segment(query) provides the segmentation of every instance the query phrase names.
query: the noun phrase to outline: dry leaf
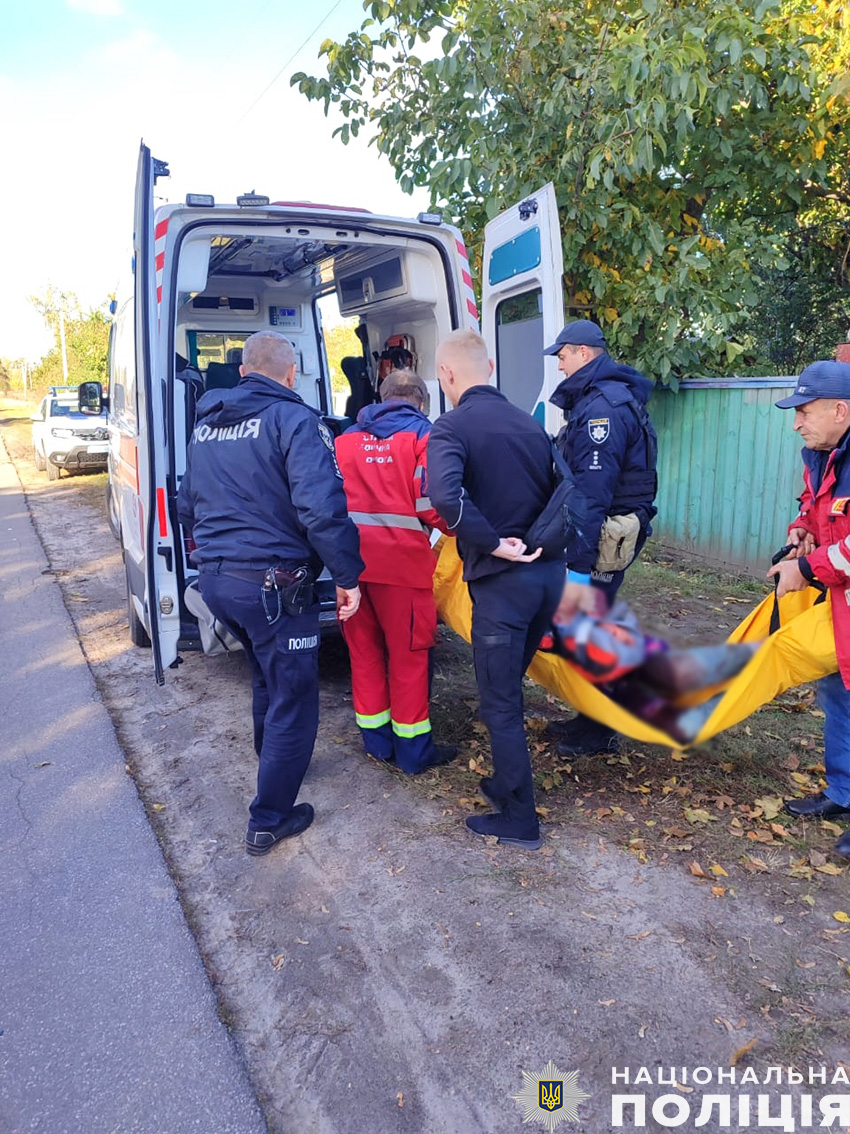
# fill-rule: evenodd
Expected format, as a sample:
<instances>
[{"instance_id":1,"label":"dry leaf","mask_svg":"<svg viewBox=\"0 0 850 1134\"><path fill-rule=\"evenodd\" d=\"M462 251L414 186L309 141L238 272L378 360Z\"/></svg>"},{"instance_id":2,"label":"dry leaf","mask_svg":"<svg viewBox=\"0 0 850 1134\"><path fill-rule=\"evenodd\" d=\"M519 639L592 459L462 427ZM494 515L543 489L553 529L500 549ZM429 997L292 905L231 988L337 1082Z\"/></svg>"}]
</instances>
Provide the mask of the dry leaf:
<instances>
[{"instance_id":1,"label":"dry leaf","mask_svg":"<svg viewBox=\"0 0 850 1134\"><path fill-rule=\"evenodd\" d=\"M720 865L715 863L710 866L710 870L713 875L720 877L728 877L728 872Z\"/></svg>"},{"instance_id":2,"label":"dry leaf","mask_svg":"<svg viewBox=\"0 0 850 1134\"><path fill-rule=\"evenodd\" d=\"M758 1038L754 1037L734 1052L729 1061L729 1066L736 1066L738 1062L753 1050L757 1044Z\"/></svg>"},{"instance_id":3,"label":"dry leaf","mask_svg":"<svg viewBox=\"0 0 850 1134\"><path fill-rule=\"evenodd\" d=\"M639 1029L638 1034L639 1038L644 1039L648 1030L649 1024L643 1024Z\"/></svg>"},{"instance_id":4,"label":"dry leaf","mask_svg":"<svg viewBox=\"0 0 850 1134\"><path fill-rule=\"evenodd\" d=\"M689 865L689 870L692 875L698 878L707 879L709 876L697 861L692 861Z\"/></svg>"},{"instance_id":5,"label":"dry leaf","mask_svg":"<svg viewBox=\"0 0 850 1134\"><path fill-rule=\"evenodd\" d=\"M397 1104L399 1108L404 1108L404 1095L402 1091L397 1092Z\"/></svg>"},{"instance_id":6,"label":"dry leaf","mask_svg":"<svg viewBox=\"0 0 850 1134\"><path fill-rule=\"evenodd\" d=\"M695 808L686 808L683 813L685 818L691 823L706 823L710 822L716 818L703 809Z\"/></svg>"},{"instance_id":7,"label":"dry leaf","mask_svg":"<svg viewBox=\"0 0 850 1134\"><path fill-rule=\"evenodd\" d=\"M165 809L166 805L162 803L153 803L152 808L154 811L159 812Z\"/></svg>"},{"instance_id":8,"label":"dry leaf","mask_svg":"<svg viewBox=\"0 0 850 1134\"><path fill-rule=\"evenodd\" d=\"M602 1000L598 1001L598 1005L607 1007L616 1004L616 999L611 999L602 1001Z\"/></svg>"},{"instance_id":9,"label":"dry leaf","mask_svg":"<svg viewBox=\"0 0 850 1134\"><path fill-rule=\"evenodd\" d=\"M850 915L846 912L842 910L834 912L833 917L836 921L846 924L850 923Z\"/></svg>"},{"instance_id":10,"label":"dry leaf","mask_svg":"<svg viewBox=\"0 0 850 1134\"><path fill-rule=\"evenodd\" d=\"M711 891L712 895L716 897L724 897L727 891L726 887L722 886L712 886Z\"/></svg>"},{"instance_id":11,"label":"dry leaf","mask_svg":"<svg viewBox=\"0 0 850 1134\"><path fill-rule=\"evenodd\" d=\"M844 873L844 868L832 863L825 863L824 865L818 866L815 868L818 872L829 875L836 876L840 875Z\"/></svg>"},{"instance_id":12,"label":"dry leaf","mask_svg":"<svg viewBox=\"0 0 850 1134\"><path fill-rule=\"evenodd\" d=\"M764 814L764 818L769 821L774 819L781 812L783 808L784 801L778 797L762 797L754 801L754 805L761 808Z\"/></svg>"},{"instance_id":13,"label":"dry leaf","mask_svg":"<svg viewBox=\"0 0 850 1134\"><path fill-rule=\"evenodd\" d=\"M283 967L286 961L285 953L279 953L272 956L271 960L272 966L275 971L280 971Z\"/></svg>"}]
</instances>

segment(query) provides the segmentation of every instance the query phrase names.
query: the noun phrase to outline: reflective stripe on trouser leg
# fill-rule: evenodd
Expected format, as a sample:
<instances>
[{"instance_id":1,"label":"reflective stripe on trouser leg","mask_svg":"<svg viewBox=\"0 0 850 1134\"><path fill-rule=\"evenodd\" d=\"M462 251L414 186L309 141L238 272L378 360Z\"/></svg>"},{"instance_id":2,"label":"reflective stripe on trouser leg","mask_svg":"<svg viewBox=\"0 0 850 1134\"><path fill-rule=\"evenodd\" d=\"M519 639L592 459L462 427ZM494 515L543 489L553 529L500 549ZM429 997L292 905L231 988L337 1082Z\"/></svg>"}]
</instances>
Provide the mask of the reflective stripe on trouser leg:
<instances>
[{"instance_id":1,"label":"reflective stripe on trouser leg","mask_svg":"<svg viewBox=\"0 0 850 1134\"><path fill-rule=\"evenodd\" d=\"M399 767L408 774L420 771L427 767L433 754L433 738L429 720L409 724L405 724L392 720L392 728L395 757Z\"/></svg>"},{"instance_id":2,"label":"reflective stripe on trouser leg","mask_svg":"<svg viewBox=\"0 0 850 1134\"><path fill-rule=\"evenodd\" d=\"M355 713L356 721L360 731L366 753L376 759L384 761L392 759L394 755L393 733L390 718L390 710L386 708L385 712L369 715Z\"/></svg>"}]
</instances>

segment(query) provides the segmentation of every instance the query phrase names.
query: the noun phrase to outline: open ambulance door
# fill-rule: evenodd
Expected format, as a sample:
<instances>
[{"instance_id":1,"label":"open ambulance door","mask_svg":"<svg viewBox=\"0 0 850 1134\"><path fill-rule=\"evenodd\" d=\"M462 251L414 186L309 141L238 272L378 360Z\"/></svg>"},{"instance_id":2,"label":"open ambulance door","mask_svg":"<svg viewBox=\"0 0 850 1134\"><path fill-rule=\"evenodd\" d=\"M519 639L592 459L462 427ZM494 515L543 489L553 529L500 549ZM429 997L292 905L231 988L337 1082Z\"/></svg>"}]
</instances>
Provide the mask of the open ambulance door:
<instances>
[{"instance_id":1,"label":"open ambulance door","mask_svg":"<svg viewBox=\"0 0 850 1134\"><path fill-rule=\"evenodd\" d=\"M161 373L160 345L153 196L156 177L167 175L167 166L153 157L142 141L137 172L134 220L134 292L136 381L138 396L138 473L142 558L141 568L144 578L143 612L151 643L157 684L164 684L164 669L176 661L180 622L174 539L168 515L166 490L167 444L163 381L156 376Z\"/></svg>"},{"instance_id":2,"label":"open ambulance door","mask_svg":"<svg viewBox=\"0 0 850 1134\"><path fill-rule=\"evenodd\" d=\"M554 341L564 324L563 277L563 253L554 187L551 182L486 224L482 273L482 333L495 364L495 385L515 404L533 415L551 433L556 433L562 423L560 411L547 402L559 379L557 357L543 357L543 348Z\"/></svg>"}]
</instances>

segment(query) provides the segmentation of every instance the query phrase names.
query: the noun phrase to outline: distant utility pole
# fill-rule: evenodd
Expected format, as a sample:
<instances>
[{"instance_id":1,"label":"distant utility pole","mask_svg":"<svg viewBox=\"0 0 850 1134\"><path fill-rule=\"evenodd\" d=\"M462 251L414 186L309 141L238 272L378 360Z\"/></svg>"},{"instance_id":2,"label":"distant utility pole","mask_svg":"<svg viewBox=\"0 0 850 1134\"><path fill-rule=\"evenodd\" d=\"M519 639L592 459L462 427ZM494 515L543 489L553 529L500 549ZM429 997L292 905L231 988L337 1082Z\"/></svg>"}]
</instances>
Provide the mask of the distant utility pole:
<instances>
[{"instance_id":1,"label":"distant utility pole","mask_svg":"<svg viewBox=\"0 0 850 1134\"><path fill-rule=\"evenodd\" d=\"M65 318L64 311L60 307L59 316L59 323L61 350L64 383L68 384L68 371L65 330Z\"/></svg>"}]
</instances>

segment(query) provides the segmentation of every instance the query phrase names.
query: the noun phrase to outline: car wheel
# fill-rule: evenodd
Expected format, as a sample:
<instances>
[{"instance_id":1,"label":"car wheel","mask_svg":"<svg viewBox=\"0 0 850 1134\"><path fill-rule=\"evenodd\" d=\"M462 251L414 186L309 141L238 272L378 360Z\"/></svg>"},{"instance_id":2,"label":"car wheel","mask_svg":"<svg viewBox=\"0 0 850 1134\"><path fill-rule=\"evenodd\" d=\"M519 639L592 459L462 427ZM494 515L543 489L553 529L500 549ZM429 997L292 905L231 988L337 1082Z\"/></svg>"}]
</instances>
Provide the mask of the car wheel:
<instances>
[{"instance_id":1,"label":"car wheel","mask_svg":"<svg viewBox=\"0 0 850 1134\"><path fill-rule=\"evenodd\" d=\"M151 646L150 638L142 622L138 616L132 595L129 574L125 563L125 572L127 603L129 633L132 644L138 647L147 648Z\"/></svg>"},{"instance_id":2,"label":"car wheel","mask_svg":"<svg viewBox=\"0 0 850 1134\"><path fill-rule=\"evenodd\" d=\"M48 480L51 481L55 481L59 479L60 471L60 467L48 458L46 458L46 465Z\"/></svg>"},{"instance_id":3,"label":"car wheel","mask_svg":"<svg viewBox=\"0 0 850 1134\"><path fill-rule=\"evenodd\" d=\"M108 481L105 489L106 499L106 508L109 527L115 539L120 541L121 533L120 519L113 490L111 485Z\"/></svg>"},{"instance_id":4,"label":"car wheel","mask_svg":"<svg viewBox=\"0 0 850 1134\"><path fill-rule=\"evenodd\" d=\"M35 466L38 471L45 471L46 467L46 462L44 456L39 451L35 444L33 447L33 458Z\"/></svg>"}]
</instances>

